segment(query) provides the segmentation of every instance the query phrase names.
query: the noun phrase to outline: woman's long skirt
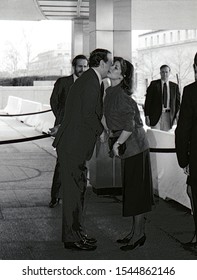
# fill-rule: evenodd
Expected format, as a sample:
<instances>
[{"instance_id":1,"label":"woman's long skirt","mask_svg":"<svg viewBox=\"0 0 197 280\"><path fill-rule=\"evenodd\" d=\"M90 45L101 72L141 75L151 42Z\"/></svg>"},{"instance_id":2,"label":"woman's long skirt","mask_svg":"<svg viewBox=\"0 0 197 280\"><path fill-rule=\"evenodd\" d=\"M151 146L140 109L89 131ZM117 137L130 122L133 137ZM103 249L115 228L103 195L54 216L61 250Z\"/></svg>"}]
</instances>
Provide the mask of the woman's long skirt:
<instances>
[{"instance_id":1,"label":"woman's long skirt","mask_svg":"<svg viewBox=\"0 0 197 280\"><path fill-rule=\"evenodd\" d=\"M152 176L150 162L150 158L149 149L141 153L122 160L122 170L123 192L123 216L127 217L128 216L133 216L137 215L151 211L152 206L154 203L153 193L152 180Z\"/></svg>"}]
</instances>

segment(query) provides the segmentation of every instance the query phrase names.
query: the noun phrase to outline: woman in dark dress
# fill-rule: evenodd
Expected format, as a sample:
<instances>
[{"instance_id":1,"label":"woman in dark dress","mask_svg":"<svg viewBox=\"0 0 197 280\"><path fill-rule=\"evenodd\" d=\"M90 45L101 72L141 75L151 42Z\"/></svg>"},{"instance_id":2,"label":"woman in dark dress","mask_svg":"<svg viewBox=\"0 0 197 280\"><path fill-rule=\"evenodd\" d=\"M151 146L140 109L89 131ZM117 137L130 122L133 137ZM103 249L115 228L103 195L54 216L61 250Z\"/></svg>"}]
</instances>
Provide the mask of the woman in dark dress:
<instances>
[{"instance_id":1,"label":"woman in dark dress","mask_svg":"<svg viewBox=\"0 0 197 280\"><path fill-rule=\"evenodd\" d=\"M149 147L138 108L136 102L131 98L133 83L133 76L134 72L133 65L129 62L120 57L115 57L113 66L110 69L108 76L111 82L111 86L106 91L106 95L104 101L104 114L107 127L110 131L110 144L114 143L112 147L113 154L121 158L122 168L123 196L123 217L132 217L130 232L124 238L116 240L118 243L125 244L119 248L126 251L143 245L146 239L145 230L146 213L150 211L153 203L152 180L151 170L150 166Z\"/></svg>"}]
</instances>

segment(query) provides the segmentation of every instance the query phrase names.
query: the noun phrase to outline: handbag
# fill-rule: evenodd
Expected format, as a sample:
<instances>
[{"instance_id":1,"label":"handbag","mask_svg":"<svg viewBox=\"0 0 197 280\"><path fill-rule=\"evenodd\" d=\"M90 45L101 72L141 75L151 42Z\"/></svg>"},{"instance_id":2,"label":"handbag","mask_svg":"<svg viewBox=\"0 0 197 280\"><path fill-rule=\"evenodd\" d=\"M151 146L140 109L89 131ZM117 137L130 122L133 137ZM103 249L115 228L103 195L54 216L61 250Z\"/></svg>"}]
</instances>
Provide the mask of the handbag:
<instances>
[{"instance_id":1,"label":"handbag","mask_svg":"<svg viewBox=\"0 0 197 280\"><path fill-rule=\"evenodd\" d=\"M114 156L113 150L113 146L116 141L117 143L117 141L119 137L109 137L108 141L109 151L109 156L112 157ZM123 144L119 145L118 149L119 153L119 154L121 157L124 153L126 149L126 143L124 142Z\"/></svg>"},{"instance_id":2,"label":"handbag","mask_svg":"<svg viewBox=\"0 0 197 280\"><path fill-rule=\"evenodd\" d=\"M60 126L60 124L57 125L52 128L49 128L48 134L53 137L55 137L57 133Z\"/></svg>"}]
</instances>

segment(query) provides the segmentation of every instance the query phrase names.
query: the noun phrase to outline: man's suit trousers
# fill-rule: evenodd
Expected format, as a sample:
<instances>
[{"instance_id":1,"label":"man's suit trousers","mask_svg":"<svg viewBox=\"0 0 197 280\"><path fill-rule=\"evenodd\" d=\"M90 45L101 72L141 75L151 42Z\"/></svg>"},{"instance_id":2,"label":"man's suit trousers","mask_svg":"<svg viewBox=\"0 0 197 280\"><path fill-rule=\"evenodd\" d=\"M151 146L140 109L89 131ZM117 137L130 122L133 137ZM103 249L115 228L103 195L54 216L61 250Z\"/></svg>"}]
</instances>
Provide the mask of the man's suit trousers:
<instances>
[{"instance_id":1,"label":"man's suit trousers","mask_svg":"<svg viewBox=\"0 0 197 280\"><path fill-rule=\"evenodd\" d=\"M87 169L84 162L81 161L77 158L69 154L66 154L61 151L61 146L58 145L57 150L58 154L58 158L60 165L61 182L62 194L62 242L74 242L78 241L83 238L81 236L86 234L84 227L84 198L86 190L87 182Z\"/></svg>"},{"instance_id":2,"label":"man's suit trousers","mask_svg":"<svg viewBox=\"0 0 197 280\"><path fill-rule=\"evenodd\" d=\"M193 211L193 216L195 227L195 233L197 237L197 184L195 185L191 185L192 196L193 206L194 209L192 209Z\"/></svg>"},{"instance_id":3,"label":"man's suit trousers","mask_svg":"<svg viewBox=\"0 0 197 280\"><path fill-rule=\"evenodd\" d=\"M60 172L60 165L58 159L57 159L54 173L53 178L51 190L51 198L56 198L56 199L61 197L60 192L61 183Z\"/></svg>"}]
</instances>

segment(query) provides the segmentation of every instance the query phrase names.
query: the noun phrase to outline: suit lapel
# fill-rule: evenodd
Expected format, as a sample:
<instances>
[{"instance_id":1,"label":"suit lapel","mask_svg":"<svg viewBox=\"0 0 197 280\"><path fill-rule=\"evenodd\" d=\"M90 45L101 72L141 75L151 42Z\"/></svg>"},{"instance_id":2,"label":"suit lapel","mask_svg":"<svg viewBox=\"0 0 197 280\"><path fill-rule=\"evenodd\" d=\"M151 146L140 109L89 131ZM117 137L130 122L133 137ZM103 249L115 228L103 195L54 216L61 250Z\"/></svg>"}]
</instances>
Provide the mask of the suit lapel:
<instances>
[{"instance_id":1,"label":"suit lapel","mask_svg":"<svg viewBox=\"0 0 197 280\"><path fill-rule=\"evenodd\" d=\"M69 78L69 86L73 84L74 82L74 78L72 74Z\"/></svg>"},{"instance_id":2,"label":"suit lapel","mask_svg":"<svg viewBox=\"0 0 197 280\"><path fill-rule=\"evenodd\" d=\"M157 90L160 96L160 99L162 105L162 84L161 80L158 80L157 86Z\"/></svg>"},{"instance_id":3,"label":"suit lapel","mask_svg":"<svg viewBox=\"0 0 197 280\"><path fill-rule=\"evenodd\" d=\"M170 108L174 107L173 106L172 103L173 105L173 99L175 95L175 89L173 88L175 88L173 83L171 82L169 82L170 94Z\"/></svg>"}]
</instances>

